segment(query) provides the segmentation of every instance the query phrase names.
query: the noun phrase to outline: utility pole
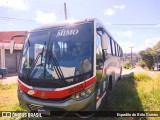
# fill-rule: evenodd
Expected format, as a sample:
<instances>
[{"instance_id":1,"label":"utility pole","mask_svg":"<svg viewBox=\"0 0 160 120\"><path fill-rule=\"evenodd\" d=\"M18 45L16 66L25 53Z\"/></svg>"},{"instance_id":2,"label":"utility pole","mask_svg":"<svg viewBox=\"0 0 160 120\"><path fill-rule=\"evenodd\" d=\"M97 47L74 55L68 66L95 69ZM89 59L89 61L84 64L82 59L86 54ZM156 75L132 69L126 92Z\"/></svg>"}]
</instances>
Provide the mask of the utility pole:
<instances>
[{"instance_id":1,"label":"utility pole","mask_svg":"<svg viewBox=\"0 0 160 120\"><path fill-rule=\"evenodd\" d=\"M135 47L130 47L131 49L131 69L133 65L132 62L132 48L133 48Z\"/></svg>"},{"instance_id":2,"label":"utility pole","mask_svg":"<svg viewBox=\"0 0 160 120\"><path fill-rule=\"evenodd\" d=\"M65 20L67 20L67 10L66 3L64 3L64 8Z\"/></svg>"}]
</instances>

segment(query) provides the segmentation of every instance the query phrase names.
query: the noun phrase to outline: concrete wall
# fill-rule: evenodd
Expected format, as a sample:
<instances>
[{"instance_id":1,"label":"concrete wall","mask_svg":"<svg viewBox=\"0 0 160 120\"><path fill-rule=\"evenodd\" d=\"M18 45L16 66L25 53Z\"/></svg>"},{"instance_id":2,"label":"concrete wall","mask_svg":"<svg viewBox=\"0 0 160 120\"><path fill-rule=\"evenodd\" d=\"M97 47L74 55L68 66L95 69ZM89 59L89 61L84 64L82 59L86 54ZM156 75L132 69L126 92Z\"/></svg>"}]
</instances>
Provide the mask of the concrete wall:
<instances>
[{"instance_id":1,"label":"concrete wall","mask_svg":"<svg viewBox=\"0 0 160 120\"><path fill-rule=\"evenodd\" d=\"M21 51L15 50L13 54L11 54L10 55L9 50L5 50L5 66L8 70L9 73L13 73L18 72L20 59Z\"/></svg>"}]
</instances>

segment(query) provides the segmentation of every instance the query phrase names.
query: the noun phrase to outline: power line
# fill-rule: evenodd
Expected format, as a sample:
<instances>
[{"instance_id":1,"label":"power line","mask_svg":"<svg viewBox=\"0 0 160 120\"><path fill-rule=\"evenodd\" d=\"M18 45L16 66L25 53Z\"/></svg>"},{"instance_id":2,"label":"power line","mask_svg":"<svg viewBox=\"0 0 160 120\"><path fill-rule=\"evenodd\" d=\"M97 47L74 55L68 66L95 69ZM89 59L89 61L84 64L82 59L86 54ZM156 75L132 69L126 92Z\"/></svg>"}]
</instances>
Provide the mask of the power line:
<instances>
[{"instance_id":1,"label":"power line","mask_svg":"<svg viewBox=\"0 0 160 120\"><path fill-rule=\"evenodd\" d=\"M128 26L129 25L136 26L140 25L141 26L151 26L160 24L160 23L155 24L154 22L154 24L152 23L140 24L135 24L131 23L129 24L110 24L108 25L113 25L117 26L115 25L120 26Z\"/></svg>"},{"instance_id":2,"label":"power line","mask_svg":"<svg viewBox=\"0 0 160 120\"><path fill-rule=\"evenodd\" d=\"M27 19L25 19L14 17L0 16L1 19L0 20L8 20L6 21L13 20L20 21L24 23L34 24L43 25L41 24L36 22L38 21ZM115 25L119 26L118 25L120 26L121 25L121 26L132 25L134 26L135 25L135 26L140 25L141 26L142 25L149 26L153 25L151 26L155 25L159 25L158 24L110 24L113 25L117 26ZM158 28L155 27L153 28L149 27L150 28L145 27L147 28L143 27L145 28L141 27L139 28L131 28L129 29L136 30L145 30L156 29L160 29L160 27L156 27ZM67 20L68 14L67 13L67 9L64 3L64 8L65 20ZM111 28L114 29L123 29L120 27L118 28Z\"/></svg>"},{"instance_id":3,"label":"power line","mask_svg":"<svg viewBox=\"0 0 160 120\"><path fill-rule=\"evenodd\" d=\"M158 28L130 28L132 30L141 30L154 29L160 29L160 27L156 27ZM118 27L120 28L111 28L114 29L121 29L122 31L122 28L123 27ZM123 28L124 29L129 29L127 28Z\"/></svg>"},{"instance_id":4,"label":"power line","mask_svg":"<svg viewBox=\"0 0 160 120\"><path fill-rule=\"evenodd\" d=\"M24 21L32 22L36 22L37 21L26 19L24 19L12 17L8 17L0 16L0 18L7 19L11 19Z\"/></svg>"}]
</instances>

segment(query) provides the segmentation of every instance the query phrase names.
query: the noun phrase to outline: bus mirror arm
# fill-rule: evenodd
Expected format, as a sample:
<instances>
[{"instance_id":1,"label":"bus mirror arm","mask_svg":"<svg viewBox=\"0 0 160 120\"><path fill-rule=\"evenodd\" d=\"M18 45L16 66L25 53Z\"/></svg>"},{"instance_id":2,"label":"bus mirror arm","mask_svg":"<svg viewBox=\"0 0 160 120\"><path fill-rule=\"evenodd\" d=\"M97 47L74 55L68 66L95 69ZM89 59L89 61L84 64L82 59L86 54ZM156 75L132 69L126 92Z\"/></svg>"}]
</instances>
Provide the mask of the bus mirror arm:
<instances>
[{"instance_id":1,"label":"bus mirror arm","mask_svg":"<svg viewBox=\"0 0 160 120\"><path fill-rule=\"evenodd\" d=\"M14 50L15 43L14 38L19 37L26 37L26 35L14 35L16 36L12 36L10 44L10 54L13 54Z\"/></svg>"},{"instance_id":2,"label":"bus mirror arm","mask_svg":"<svg viewBox=\"0 0 160 120\"><path fill-rule=\"evenodd\" d=\"M96 65L96 69L99 70L103 70L103 66L99 65Z\"/></svg>"},{"instance_id":3,"label":"bus mirror arm","mask_svg":"<svg viewBox=\"0 0 160 120\"><path fill-rule=\"evenodd\" d=\"M102 48L103 50L107 50L108 48L107 42L107 38L106 35L103 34L101 37L102 43Z\"/></svg>"}]
</instances>

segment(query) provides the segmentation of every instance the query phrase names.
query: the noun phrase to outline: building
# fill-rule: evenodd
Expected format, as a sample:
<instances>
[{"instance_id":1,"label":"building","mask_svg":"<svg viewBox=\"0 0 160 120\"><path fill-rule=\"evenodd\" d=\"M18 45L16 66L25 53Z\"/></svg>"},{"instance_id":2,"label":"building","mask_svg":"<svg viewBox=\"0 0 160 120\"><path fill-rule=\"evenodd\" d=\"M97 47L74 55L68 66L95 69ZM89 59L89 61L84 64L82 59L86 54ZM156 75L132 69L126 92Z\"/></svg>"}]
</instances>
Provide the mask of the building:
<instances>
[{"instance_id":1,"label":"building","mask_svg":"<svg viewBox=\"0 0 160 120\"><path fill-rule=\"evenodd\" d=\"M7 68L9 73L19 72L18 71L19 63L21 51L23 46L24 38L22 37L17 38L13 39L15 40L15 46L14 50L15 50L13 54L10 54L9 48L10 50L10 45L11 37L15 35L22 34L27 34L27 31L7 31L5 32L0 32L0 67Z\"/></svg>"},{"instance_id":2,"label":"building","mask_svg":"<svg viewBox=\"0 0 160 120\"><path fill-rule=\"evenodd\" d=\"M136 65L140 60L140 58L139 54L135 53L132 53L132 64ZM126 62L130 62L131 64L131 54L129 53L124 53L123 56L123 60Z\"/></svg>"}]
</instances>

